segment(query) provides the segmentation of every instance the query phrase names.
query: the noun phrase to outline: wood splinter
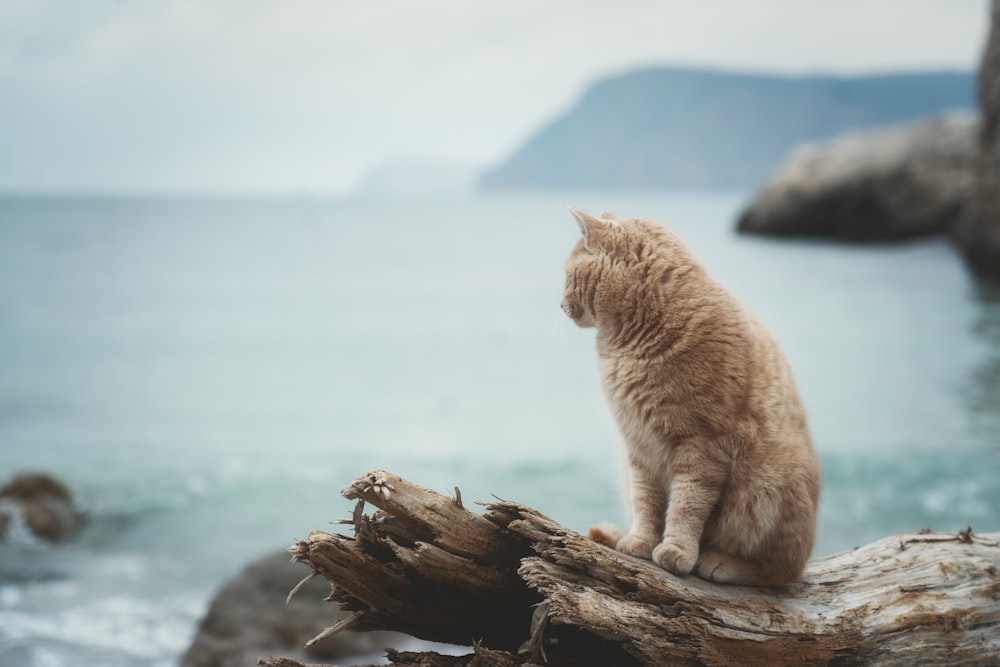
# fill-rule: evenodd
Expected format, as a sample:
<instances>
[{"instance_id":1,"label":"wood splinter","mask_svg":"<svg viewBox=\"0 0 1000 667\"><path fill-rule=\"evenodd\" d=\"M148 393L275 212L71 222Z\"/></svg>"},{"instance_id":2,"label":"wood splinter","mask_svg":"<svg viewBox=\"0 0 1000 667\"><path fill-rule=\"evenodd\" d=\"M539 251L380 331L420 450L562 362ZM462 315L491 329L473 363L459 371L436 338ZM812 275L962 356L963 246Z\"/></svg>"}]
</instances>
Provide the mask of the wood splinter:
<instances>
[{"instance_id":1,"label":"wood splinter","mask_svg":"<svg viewBox=\"0 0 1000 667\"><path fill-rule=\"evenodd\" d=\"M364 617L365 611L358 611L353 614L340 620L322 631L310 640L305 643L305 648L309 648L320 641L336 634L344 630L350 629L353 625Z\"/></svg>"},{"instance_id":2,"label":"wood splinter","mask_svg":"<svg viewBox=\"0 0 1000 667\"><path fill-rule=\"evenodd\" d=\"M286 606L290 603L295 594L299 592L304 585L311 581L319 575L317 571L313 571L305 577L291 589L286 598Z\"/></svg>"}]
</instances>

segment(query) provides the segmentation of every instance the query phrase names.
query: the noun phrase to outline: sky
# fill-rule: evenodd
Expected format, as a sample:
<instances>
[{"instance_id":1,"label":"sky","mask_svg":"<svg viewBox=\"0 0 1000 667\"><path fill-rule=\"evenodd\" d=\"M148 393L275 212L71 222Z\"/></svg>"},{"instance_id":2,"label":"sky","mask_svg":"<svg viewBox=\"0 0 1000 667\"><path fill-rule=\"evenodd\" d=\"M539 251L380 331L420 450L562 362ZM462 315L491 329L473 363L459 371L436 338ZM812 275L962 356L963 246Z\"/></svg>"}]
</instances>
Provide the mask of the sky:
<instances>
[{"instance_id":1,"label":"sky","mask_svg":"<svg viewBox=\"0 0 1000 667\"><path fill-rule=\"evenodd\" d=\"M986 39L989 0L614 0L502 0L0 0L0 192L187 194L341 195L355 191L377 167L400 163L479 168L498 163L556 115L569 108L589 84L602 77L653 65L683 65L782 73L863 73L923 69L975 69Z\"/></svg>"}]
</instances>

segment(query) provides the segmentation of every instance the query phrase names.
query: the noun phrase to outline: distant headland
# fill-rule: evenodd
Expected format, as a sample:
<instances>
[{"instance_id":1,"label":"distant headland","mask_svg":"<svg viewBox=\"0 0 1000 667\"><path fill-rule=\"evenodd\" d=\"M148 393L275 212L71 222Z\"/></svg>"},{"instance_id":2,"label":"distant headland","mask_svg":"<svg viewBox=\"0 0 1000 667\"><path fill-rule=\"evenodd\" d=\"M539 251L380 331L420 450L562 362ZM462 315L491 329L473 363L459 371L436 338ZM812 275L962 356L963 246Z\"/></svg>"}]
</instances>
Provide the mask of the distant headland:
<instances>
[{"instance_id":1,"label":"distant headland","mask_svg":"<svg viewBox=\"0 0 1000 667\"><path fill-rule=\"evenodd\" d=\"M759 185L790 149L801 142L831 138L853 129L876 127L936 114L953 109L975 109L975 72L930 71L858 76L809 75L787 76L669 67L642 69L600 80L587 89L575 105L540 129L501 163L484 171L479 182L480 189L641 189L650 190L747 188Z\"/></svg>"}]
</instances>

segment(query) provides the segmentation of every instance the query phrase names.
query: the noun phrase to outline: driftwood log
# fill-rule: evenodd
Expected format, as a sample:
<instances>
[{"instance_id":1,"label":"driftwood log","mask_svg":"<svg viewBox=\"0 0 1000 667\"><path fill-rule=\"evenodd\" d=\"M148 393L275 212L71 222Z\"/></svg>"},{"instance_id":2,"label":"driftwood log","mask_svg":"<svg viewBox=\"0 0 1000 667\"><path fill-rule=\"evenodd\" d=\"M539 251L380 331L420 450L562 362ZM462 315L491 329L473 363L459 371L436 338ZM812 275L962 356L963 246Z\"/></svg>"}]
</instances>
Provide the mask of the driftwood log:
<instances>
[{"instance_id":1,"label":"driftwood log","mask_svg":"<svg viewBox=\"0 0 1000 667\"><path fill-rule=\"evenodd\" d=\"M692 576L678 577L648 562L618 553L564 527L527 506L500 500L486 504L484 515L465 508L457 487L454 498L430 491L385 471L374 471L350 483L341 494L356 501L353 537L317 531L288 548L294 558L333 583L330 599L354 614L320 636L343 630L396 630L424 639L473 647L465 657L388 651L392 664L449 667L460 665L906 665L1000 665L1000 533L976 535L970 528L953 535L923 531L883 539L867 546L811 562L802 581L780 590L715 585ZM275 667L299 667L297 662L281 659L261 663ZM365 515L366 502L380 509Z\"/></svg>"}]
</instances>

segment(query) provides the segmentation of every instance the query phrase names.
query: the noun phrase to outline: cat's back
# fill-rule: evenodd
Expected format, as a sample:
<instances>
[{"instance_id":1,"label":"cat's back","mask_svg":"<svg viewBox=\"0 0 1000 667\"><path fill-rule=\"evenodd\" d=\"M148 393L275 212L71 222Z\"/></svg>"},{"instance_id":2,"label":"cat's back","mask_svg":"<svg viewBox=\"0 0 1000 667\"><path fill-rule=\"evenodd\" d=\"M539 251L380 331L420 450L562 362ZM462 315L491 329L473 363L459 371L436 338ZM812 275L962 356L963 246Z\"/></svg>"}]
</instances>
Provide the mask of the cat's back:
<instances>
[{"instance_id":1,"label":"cat's back","mask_svg":"<svg viewBox=\"0 0 1000 667\"><path fill-rule=\"evenodd\" d=\"M723 286L713 279L677 234L657 223L643 220L640 228L645 234L644 258L635 274L644 287L635 289L633 307L625 310L627 316L621 328L628 335L597 335L597 350L605 393L621 418L628 421L670 420L673 430L697 430L706 427L729 431L759 368L764 368L775 353L775 343L757 321Z\"/></svg>"}]
</instances>

